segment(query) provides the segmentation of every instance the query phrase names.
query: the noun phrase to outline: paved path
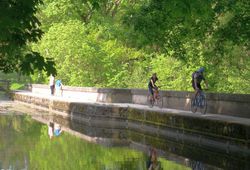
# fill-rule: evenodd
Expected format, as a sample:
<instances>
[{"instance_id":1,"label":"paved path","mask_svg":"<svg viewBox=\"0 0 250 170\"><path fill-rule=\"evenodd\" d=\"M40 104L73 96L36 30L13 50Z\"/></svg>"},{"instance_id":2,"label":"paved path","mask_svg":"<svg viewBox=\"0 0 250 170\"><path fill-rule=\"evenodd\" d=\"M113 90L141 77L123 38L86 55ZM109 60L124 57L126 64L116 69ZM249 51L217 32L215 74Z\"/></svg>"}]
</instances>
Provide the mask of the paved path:
<instances>
[{"instance_id":1,"label":"paved path","mask_svg":"<svg viewBox=\"0 0 250 170\"><path fill-rule=\"evenodd\" d=\"M136 109L145 110L150 110L162 113L162 114L167 113L185 116L196 117L198 117L206 119L210 119L218 121L225 121L229 123L234 123L248 125L250 126L250 119L238 117L222 115L215 114L211 114L207 113L208 114L203 115L199 113L193 113L189 111L178 110L174 109L164 108L160 108L155 106L151 108L145 105L134 104L126 103L106 103L94 102L86 99L84 100L81 95L81 99L79 98L64 97L58 96L53 96L46 94L30 93L32 92L26 91L21 91L17 93L20 93L32 96L46 98L46 99L63 101L81 103L86 103L107 106L128 107ZM16 102L11 102L5 98L6 99L4 99L0 97L0 113L6 112L9 109L5 109L7 108L14 104Z\"/></svg>"}]
</instances>

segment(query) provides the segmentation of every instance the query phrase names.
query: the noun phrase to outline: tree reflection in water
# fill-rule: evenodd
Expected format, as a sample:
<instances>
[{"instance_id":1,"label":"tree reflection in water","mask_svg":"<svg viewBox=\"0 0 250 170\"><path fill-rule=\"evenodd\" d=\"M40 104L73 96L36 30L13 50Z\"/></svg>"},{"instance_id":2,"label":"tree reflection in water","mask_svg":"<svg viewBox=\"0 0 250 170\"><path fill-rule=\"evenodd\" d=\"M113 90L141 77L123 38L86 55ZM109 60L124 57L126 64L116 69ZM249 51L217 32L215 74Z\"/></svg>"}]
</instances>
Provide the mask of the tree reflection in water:
<instances>
[{"instance_id":1,"label":"tree reflection in water","mask_svg":"<svg viewBox=\"0 0 250 170\"><path fill-rule=\"evenodd\" d=\"M136 170L143 170L146 168L145 163L147 159L147 155L141 152L123 147L107 147L87 142L75 136L73 136L65 132L57 138L50 140L48 133L48 126L37 122L28 116L0 116L0 169L44 169L49 170L51 169L56 170L72 169L76 170L79 169L98 170L102 169L117 170L121 169ZM158 158L163 166L163 169L190 169L188 168L162 158Z\"/></svg>"}]
</instances>

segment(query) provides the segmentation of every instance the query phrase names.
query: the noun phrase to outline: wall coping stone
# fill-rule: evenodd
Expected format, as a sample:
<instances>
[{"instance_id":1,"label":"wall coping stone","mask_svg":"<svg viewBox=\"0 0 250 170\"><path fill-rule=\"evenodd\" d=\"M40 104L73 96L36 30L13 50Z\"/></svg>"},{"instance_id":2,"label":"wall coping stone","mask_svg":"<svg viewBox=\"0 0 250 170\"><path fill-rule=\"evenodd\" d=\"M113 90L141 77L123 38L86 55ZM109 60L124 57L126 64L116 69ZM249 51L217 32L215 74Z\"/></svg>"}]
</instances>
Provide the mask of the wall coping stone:
<instances>
[{"instance_id":1,"label":"wall coping stone","mask_svg":"<svg viewBox=\"0 0 250 170\"><path fill-rule=\"evenodd\" d=\"M118 88L120 89L112 88L108 88L86 87L79 87L63 86L63 92L66 97L78 98L80 100L91 100L92 102L115 103L127 103L143 105L148 105L148 89L130 89ZM250 118L250 94L237 94L215 93L206 93L207 103L208 101L207 113L227 115L248 118ZM163 100L162 105L163 108L168 108L182 110L190 111L190 99L194 96L194 92L182 91L168 90L170 91L162 90L160 94ZM42 84L32 84L32 92L44 94L45 93L49 93L49 86Z\"/></svg>"},{"instance_id":2,"label":"wall coping stone","mask_svg":"<svg viewBox=\"0 0 250 170\"><path fill-rule=\"evenodd\" d=\"M79 87L67 86L63 86L63 89L67 91L85 92L100 93L128 93L134 95L146 95L148 94L148 90L144 89L135 89L115 88L107 88L87 87ZM250 103L250 94L240 94L220 93L212 93L208 92L207 94L205 91L208 100L215 100L226 101L245 102ZM193 96L194 92L185 91L165 90L161 90L160 93L161 93L163 97L167 97L186 98L190 98ZM33 89L34 88L40 88L49 89L49 85L39 84L32 84Z\"/></svg>"}]
</instances>

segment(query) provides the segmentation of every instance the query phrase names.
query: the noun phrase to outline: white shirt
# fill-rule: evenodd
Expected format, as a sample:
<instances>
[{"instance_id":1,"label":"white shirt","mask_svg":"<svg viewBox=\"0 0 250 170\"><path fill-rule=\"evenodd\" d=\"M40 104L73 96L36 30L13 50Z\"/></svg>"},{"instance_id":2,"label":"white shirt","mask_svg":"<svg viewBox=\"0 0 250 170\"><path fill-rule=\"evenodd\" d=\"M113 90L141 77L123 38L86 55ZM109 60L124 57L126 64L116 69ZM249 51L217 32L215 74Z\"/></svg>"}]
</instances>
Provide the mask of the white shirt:
<instances>
[{"instance_id":1,"label":"white shirt","mask_svg":"<svg viewBox=\"0 0 250 170\"><path fill-rule=\"evenodd\" d=\"M53 128L50 126L48 126L48 134L50 138L50 140L53 136Z\"/></svg>"},{"instance_id":2,"label":"white shirt","mask_svg":"<svg viewBox=\"0 0 250 170\"><path fill-rule=\"evenodd\" d=\"M49 86L50 84L50 86L54 85L55 80L54 82L55 79L54 76L51 75L50 78Z\"/></svg>"}]
</instances>

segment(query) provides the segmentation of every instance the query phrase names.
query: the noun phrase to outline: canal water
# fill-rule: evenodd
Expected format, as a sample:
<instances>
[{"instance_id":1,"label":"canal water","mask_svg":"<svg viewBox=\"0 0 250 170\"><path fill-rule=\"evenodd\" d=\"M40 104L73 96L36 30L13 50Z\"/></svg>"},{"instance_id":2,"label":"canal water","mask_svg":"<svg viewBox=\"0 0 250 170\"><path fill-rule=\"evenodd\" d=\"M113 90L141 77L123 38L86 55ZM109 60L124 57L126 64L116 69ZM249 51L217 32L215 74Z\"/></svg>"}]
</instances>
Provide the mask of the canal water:
<instances>
[{"instance_id":1,"label":"canal water","mask_svg":"<svg viewBox=\"0 0 250 170\"><path fill-rule=\"evenodd\" d=\"M54 136L50 139L48 133L48 123L41 123L35 120L30 115L18 115L2 114L0 117L0 170L22 170L26 169L33 170L107 170L146 170L150 163L150 153L155 153L156 157L153 162L152 166L156 169L169 170L204 170L209 169L213 170L226 169L246 169L250 167L247 156L234 155L231 153L223 153L219 151L204 150L194 145L185 145L165 139L159 139L152 137L145 137L144 134L129 132L123 134L131 134L125 138L120 132L109 130L109 132L103 130L98 133L91 132L91 127L75 122L70 123L75 125L73 128L62 132L59 136ZM94 143L84 140L79 135L75 135L72 132L90 137L96 141L104 141ZM146 139L153 142L145 142Z\"/></svg>"}]
</instances>

